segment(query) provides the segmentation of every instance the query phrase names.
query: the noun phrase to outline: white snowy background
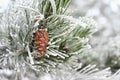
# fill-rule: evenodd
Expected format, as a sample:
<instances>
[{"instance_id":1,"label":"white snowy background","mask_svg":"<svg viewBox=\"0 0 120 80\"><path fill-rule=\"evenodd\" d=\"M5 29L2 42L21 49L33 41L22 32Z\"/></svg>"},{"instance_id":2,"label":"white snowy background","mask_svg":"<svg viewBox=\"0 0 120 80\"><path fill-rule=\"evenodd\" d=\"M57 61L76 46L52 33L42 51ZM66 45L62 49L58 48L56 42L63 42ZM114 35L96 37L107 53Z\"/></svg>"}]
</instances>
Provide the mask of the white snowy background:
<instances>
[{"instance_id":1,"label":"white snowy background","mask_svg":"<svg viewBox=\"0 0 120 80\"><path fill-rule=\"evenodd\" d=\"M92 46L91 46L92 48L89 53L94 57L97 58L97 61L92 61L93 65L95 62L100 68L104 68L110 66L116 65L118 69L119 67L120 69L120 61L119 63L120 57L120 26L120 0L74 0L73 3L73 4L70 8L70 10L74 10L73 13L76 17L80 16L84 16L91 17L97 22L97 26L96 27L97 31L93 34L93 37L92 37L90 42ZM114 61L108 61L110 57ZM85 62L86 59L85 58L83 62Z\"/></svg>"},{"instance_id":2,"label":"white snowy background","mask_svg":"<svg viewBox=\"0 0 120 80\"><path fill-rule=\"evenodd\" d=\"M4 12L5 9L7 9L8 5L10 1L11 0L0 0L0 13Z\"/></svg>"}]
</instances>

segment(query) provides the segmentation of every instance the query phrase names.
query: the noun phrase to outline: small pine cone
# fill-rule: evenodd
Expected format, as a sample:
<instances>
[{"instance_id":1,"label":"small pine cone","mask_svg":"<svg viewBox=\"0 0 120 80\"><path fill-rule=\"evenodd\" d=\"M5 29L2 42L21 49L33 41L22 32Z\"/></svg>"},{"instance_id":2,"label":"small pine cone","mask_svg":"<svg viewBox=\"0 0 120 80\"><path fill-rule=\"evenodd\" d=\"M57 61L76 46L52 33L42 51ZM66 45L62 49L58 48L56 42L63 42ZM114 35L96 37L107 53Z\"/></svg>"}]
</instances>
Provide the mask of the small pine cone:
<instances>
[{"instance_id":1,"label":"small pine cone","mask_svg":"<svg viewBox=\"0 0 120 80\"><path fill-rule=\"evenodd\" d=\"M41 57L44 53L46 50L47 45L48 41L48 33L46 29L39 29L35 32L34 37L34 43L33 41L34 46L38 53L37 52L38 57Z\"/></svg>"}]
</instances>

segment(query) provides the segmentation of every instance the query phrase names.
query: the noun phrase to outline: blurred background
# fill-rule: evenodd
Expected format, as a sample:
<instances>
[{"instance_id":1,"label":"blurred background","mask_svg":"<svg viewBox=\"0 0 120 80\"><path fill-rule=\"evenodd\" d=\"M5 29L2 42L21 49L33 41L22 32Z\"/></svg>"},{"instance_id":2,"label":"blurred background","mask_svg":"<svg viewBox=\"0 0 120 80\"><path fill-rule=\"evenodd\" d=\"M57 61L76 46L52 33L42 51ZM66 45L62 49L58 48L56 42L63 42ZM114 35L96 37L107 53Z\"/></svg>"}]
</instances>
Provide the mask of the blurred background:
<instances>
[{"instance_id":1,"label":"blurred background","mask_svg":"<svg viewBox=\"0 0 120 80\"><path fill-rule=\"evenodd\" d=\"M95 33L91 36L91 40L89 42L91 45L91 49L87 50L86 53L83 54L79 57L81 62L85 65L92 64L96 64L97 66L98 67L102 69L102 68L111 67L111 68L113 72L119 69L120 67L120 33L120 0L73 0L71 6L69 7L69 11L72 11L72 14L70 14L75 16L73 17L88 17L93 18L96 22L97 24ZM14 0L0 0L0 16L9 8L8 5L16 1Z\"/></svg>"},{"instance_id":2,"label":"blurred background","mask_svg":"<svg viewBox=\"0 0 120 80\"><path fill-rule=\"evenodd\" d=\"M86 64L90 64L89 63L93 64L97 64L99 68L111 67L113 72L120 68L120 35L120 0L74 0L70 8L71 11L74 11L73 15L76 17L82 16L85 17L91 17L97 22L97 26L96 27L97 31L95 32L91 38L90 43L92 48L88 51L85 52L88 54L84 54L82 58L81 56L81 61Z\"/></svg>"}]
</instances>

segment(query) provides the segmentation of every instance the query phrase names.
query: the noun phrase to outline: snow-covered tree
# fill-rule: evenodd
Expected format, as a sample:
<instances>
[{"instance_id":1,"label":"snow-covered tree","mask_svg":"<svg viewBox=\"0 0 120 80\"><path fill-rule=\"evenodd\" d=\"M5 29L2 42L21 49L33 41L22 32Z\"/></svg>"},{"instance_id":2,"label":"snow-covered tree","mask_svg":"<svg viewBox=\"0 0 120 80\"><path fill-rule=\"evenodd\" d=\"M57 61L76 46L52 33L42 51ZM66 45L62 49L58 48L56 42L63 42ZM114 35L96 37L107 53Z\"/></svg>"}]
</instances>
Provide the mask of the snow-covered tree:
<instances>
[{"instance_id":1,"label":"snow-covered tree","mask_svg":"<svg viewBox=\"0 0 120 80\"><path fill-rule=\"evenodd\" d=\"M89 47L90 49L89 40L91 36L91 35L95 30L96 23L95 23L93 19L89 18L83 17L76 18L72 17L71 12L67 10L71 2L71 0L28 0L30 1L24 0L20 0L16 1L11 1L11 5L10 5L8 10L5 11L0 19L0 79L5 80L115 80L119 80L119 71L112 75L110 70L109 68L102 70L96 69L95 65L91 65L85 64L87 65L82 65L81 61L84 56L82 57L81 58L82 54L86 54L88 49ZM47 28L47 32L42 32L41 33L41 29L46 31ZM88 61L90 60L87 57ZM47 40L48 37L48 42ZM39 56L38 54L39 51Z\"/></svg>"}]
</instances>

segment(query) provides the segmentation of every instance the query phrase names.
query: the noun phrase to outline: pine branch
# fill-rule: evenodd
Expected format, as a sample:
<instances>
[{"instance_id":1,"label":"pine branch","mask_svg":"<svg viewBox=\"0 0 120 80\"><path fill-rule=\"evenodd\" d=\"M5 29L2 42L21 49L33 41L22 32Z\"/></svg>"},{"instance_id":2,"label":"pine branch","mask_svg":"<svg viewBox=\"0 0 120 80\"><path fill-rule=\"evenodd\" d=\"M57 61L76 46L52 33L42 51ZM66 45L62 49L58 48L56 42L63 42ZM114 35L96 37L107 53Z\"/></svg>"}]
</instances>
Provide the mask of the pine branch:
<instances>
[{"instance_id":1,"label":"pine branch","mask_svg":"<svg viewBox=\"0 0 120 80\"><path fill-rule=\"evenodd\" d=\"M31 65L28 67L32 66L32 68L36 70L36 69L45 71L49 71L60 63L64 63L65 62L72 56L76 54L79 54L83 48L87 45L88 45L88 39L92 32L95 26L92 19L86 18L79 18L79 19L69 16L66 11L71 1L72 0L38 0L30 2L29 1L27 2L23 0L24 1L20 3L18 2L10 9L9 13L8 18L7 20L5 16L2 17L2 20L4 20L1 24L3 29L1 30L0 31L1 35L2 34L0 37L4 37L3 38L4 41L6 38L6 42L4 42L5 46L7 46L8 47L7 54L10 54L7 58L11 59L14 58L14 65L17 63L19 65L23 63L26 65ZM37 26L43 24L44 27L48 29L49 36L49 40L47 49L42 57L35 58L36 50L35 52L34 48L31 43L33 39L33 33L37 30ZM39 21L38 19L37 23L34 23L33 18L38 15L40 16ZM20 69L24 68L22 64ZM5 58L3 57L2 57L1 60ZM13 56L11 57L9 57L9 56ZM8 14L3 14L6 15ZM28 5L29 3L29 7Z\"/></svg>"}]
</instances>

